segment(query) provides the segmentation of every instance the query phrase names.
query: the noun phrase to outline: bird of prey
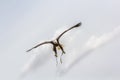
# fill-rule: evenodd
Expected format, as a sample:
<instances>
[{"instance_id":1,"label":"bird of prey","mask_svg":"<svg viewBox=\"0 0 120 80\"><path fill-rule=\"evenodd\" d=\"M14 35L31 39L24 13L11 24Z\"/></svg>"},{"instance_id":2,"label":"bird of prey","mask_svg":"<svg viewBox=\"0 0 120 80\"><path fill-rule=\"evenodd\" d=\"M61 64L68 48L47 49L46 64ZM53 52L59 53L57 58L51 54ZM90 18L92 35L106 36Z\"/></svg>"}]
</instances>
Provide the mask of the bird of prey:
<instances>
[{"instance_id":1,"label":"bird of prey","mask_svg":"<svg viewBox=\"0 0 120 80\"><path fill-rule=\"evenodd\" d=\"M64 48L63 47L59 41L62 36L67 32L74 28L76 28L80 26L81 26L82 23L81 22L71 27L60 34L55 40L47 41L41 43L37 45L26 51L27 52L29 52L34 49L42 45L47 44L52 44L53 46L53 50L55 54L56 59L58 57L57 52L58 47L62 52L62 55L65 54ZM62 64L62 61L61 62Z\"/></svg>"}]
</instances>

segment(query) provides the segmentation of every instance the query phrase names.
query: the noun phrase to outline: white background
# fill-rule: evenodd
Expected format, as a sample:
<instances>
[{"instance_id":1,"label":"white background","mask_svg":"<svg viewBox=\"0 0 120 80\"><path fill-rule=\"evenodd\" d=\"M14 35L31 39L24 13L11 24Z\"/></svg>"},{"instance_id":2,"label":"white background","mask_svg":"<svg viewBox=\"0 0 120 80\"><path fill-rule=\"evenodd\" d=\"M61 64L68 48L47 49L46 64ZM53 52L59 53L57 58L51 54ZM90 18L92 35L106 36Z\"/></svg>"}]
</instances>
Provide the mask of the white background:
<instances>
[{"instance_id":1,"label":"white background","mask_svg":"<svg viewBox=\"0 0 120 80\"><path fill-rule=\"evenodd\" d=\"M37 43L42 40L46 40L50 39L53 35L55 31L67 25L67 27L68 27L81 21L82 22L81 33L79 30L80 36L77 37L75 41L80 44L81 40L85 40L92 35L95 35L100 36L105 33L110 32L115 28L120 25L120 1L118 0L58 0L24 0L0 0L0 80L20 80L18 79L25 80L57 80L55 79L62 80L120 80L120 35L116 38L107 44L106 44L98 49L97 49L82 59L67 72L67 73L60 77L56 77L56 70L57 70L55 61L53 60L54 56L43 66L39 67L39 69L35 71L23 78L20 78L21 70L24 65L30 59L31 55L32 54L27 54L25 51L33 46ZM73 48L78 48L80 47L73 46ZM50 54L52 54L51 51Z\"/></svg>"}]
</instances>

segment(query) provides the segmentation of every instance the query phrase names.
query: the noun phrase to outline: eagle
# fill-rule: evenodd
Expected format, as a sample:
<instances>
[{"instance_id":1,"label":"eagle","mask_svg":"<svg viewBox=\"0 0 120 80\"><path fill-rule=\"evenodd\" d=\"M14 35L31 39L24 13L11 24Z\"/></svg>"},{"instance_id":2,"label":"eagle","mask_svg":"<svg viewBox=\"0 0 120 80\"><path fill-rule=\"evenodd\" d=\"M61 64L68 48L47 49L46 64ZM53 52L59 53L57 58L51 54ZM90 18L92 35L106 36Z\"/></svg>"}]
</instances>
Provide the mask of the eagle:
<instances>
[{"instance_id":1,"label":"eagle","mask_svg":"<svg viewBox=\"0 0 120 80\"><path fill-rule=\"evenodd\" d=\"M27 50L26 52L29 52L34 49L37 48L42 45L47 44L52 44L53 46L53 50L55 54L56 59L58 57L57 53L57 49L60 49L62 51L62 55L66 53L64 49L59 40L60 40L61 37L67 32L73 29L74 28L80 27L82 23L80 22L75 25L62 32L57 38L54 39L56 40L47 41L40 43L33 47ZM62 61L61 62L62 64Z\"/></svg>"}]
</instances>

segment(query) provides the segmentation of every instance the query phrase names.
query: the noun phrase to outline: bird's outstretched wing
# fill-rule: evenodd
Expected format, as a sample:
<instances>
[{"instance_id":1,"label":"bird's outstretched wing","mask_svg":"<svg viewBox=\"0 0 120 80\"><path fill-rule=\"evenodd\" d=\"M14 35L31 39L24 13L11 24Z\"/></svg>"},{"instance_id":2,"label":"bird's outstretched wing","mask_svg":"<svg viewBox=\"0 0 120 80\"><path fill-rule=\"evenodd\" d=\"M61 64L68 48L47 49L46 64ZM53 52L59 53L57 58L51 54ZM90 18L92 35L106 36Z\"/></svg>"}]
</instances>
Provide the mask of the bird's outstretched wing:
<instances>
[{"instance_id":1,"label":"bird's outstretched wing","mask_svg":"<svg viewBox=\"0 0 120 80\"><path fill-rule=\"evenodd\" d=\"M44 44L46 44L51 43L52 45L52 41L46 41L44 42L43 42L37 45L26 51L27 52L28 52Z\"/></svg>"},{"instance_id":2,"label":"bird's outstretched wing","mask_svg":"<svg viewBox=\"0 0 120 80\"><path fill-rule=\"evenodd\" d=\"M81 26L82 23L81 22L71 27L60 34L56 39L59 40L63 34L64 34L70 30L77 27Z\"/></svg>"}]
</instances>

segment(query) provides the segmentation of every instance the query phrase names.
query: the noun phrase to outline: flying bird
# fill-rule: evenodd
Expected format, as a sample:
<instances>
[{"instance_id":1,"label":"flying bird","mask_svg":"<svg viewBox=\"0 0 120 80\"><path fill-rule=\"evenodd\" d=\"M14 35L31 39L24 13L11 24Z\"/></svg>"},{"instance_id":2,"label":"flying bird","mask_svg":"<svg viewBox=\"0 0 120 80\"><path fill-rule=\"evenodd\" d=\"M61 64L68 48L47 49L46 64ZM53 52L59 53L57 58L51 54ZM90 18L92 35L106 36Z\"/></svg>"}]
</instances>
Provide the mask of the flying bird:
<instances>
[{"instance_id":1,"label":"flying bird","mask_svg":"<svg viewBox=\"0 0 120 80\"><path fill-rule=\"evenodd\" d=\"M81 26L82 23L81 22L71 27L60 34L55 40L47 41L41 43L37 45L26 51L27 52L29 52L34 49L42 45L47 44L52 44L53 46L53 50L55 54L56 59L58 57L57 53L57 49L60 49L62 51L62 55L65 54L64 48L63 47L59 41L62 36L67 32L73 29L73 28L77 28L77 27ZM62 60L60 58L60 60L62 64Z\"/></svg>"}]
</instances>

